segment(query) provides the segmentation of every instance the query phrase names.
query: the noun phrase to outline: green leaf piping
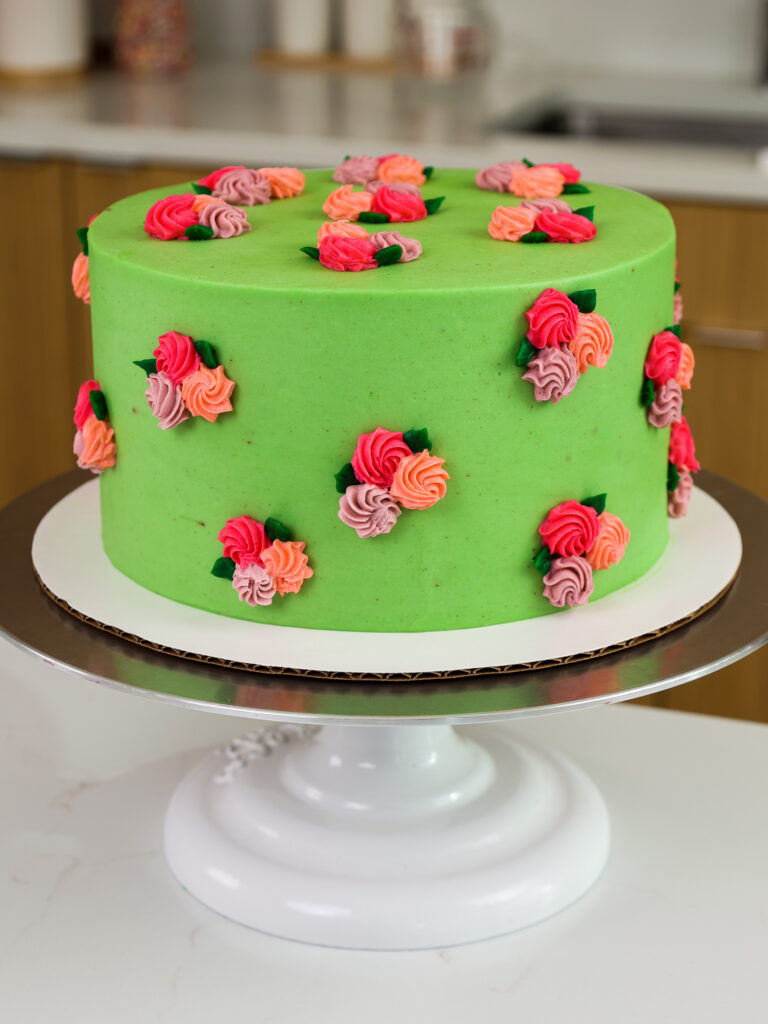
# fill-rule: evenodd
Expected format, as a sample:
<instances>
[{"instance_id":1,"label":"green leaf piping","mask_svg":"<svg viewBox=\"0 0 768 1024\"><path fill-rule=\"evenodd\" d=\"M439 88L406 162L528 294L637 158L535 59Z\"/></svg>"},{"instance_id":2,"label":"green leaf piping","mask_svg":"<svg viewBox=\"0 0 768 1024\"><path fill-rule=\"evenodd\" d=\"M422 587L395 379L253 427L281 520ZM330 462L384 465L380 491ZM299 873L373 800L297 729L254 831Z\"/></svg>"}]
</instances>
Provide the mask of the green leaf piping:
<instances>
[{"instance_id":1,"label":"green leaf piping","mask_svg":"<svg viewBox=\"0 0 768 1024\"><path fill-rule=\"evenodd\" d=\"M319 248L311 246L306 246L301 248L300 250L314 260L319 260Z\"/></svg>"},{"instance_id":2,"label":"green leaf piping","mask_svg":"<svg viewBox=\"0 0 768 1024\"><path fill-rule=\"evenodd\" d=\"M680 478L679 472L676 466L671 462L669 462L667 472L667 488L668 492L674 492L677 488L679 484Z\"/></svg>"},{"instance_id":3,"label":"green leaf piping","mask_svg":"<svg viewBox=\"0 0 768 1024\"><path fill-rule=\"evenodd\" d=\"M236 564L232 559L224 556L217 558L211 570L211 575L224 579L232 580L235 572Z\"/></svg>"},{"instance_id":4,"label":"green leaf piping","mask_svg":"<svg viewBox=\"0 0 768 1024\"><path fill-rule=\"evenodd\" d=\"M204 340L196 340L194 344L197 351L200 356L203 363L208 369L215 369L219 364L213 346L208 342Z\"/></svg>"},{"instance_id":5,"label":"green leaf piping","mask_svg":"<svg viewBox=\"0 0 768 1024\"><path fill-rule=\"evenodd\" d=\"M83 254L88 256L89 247L88 246L88 235L89 229L87 226L77 229L76 234L81 245Z\"/></svg>"},{"instance_id":6,"label":"green leaf piping","mask_svg":"<svg viewBox=\"0 0 768 1024\"><path fill-rule=\"evenodd\" d=\"M590 222L594 222L594 212L595 208L593 204L592 206L585 207L581 207L572 211L576 214L584 217L590 221Z\"/></svg>"},{"instance_id":7,"label":"green leaf piping","mask_svg":"<svg viewBox=\"0 0 768 1024\"><path fill-rule=\"evenodd\" d=\"M102 392L94 389L90 391L89 396L90 405L95 416L100 420L105 420L107 417L107 407L106 400Z\"/></svg>"},{"instance_id":8,"label":"green leaf piping","mask_svg":"<svg viewBox=\"0 0 768 1024\"><path fill-rule=\"evenodd\" d=\"M530 244L545 243L549 242L549 237L545 232L539 231L532 231L521 236L520 241L524 243Z\"/></svg>"},{"instance_id":9,"label":"green leaf piping","mask_svg":"<svg viewBox=\"0 0 768 1024\"><path fill-rule=\"evenodd\" d=\"M289 541L292 535L290 530L286 527L278 520L272 517L268 517L264 523L265 532L271 541L278 540L285 542Z\"/></svg>"},{"instance_id":10,"label":"green leaf piping","mask_svg":"<svg viewBox=\"0 0 768 1024\"><path fill-rule=\"evenodd\" d=\"M351 463L346 463L339 472L335 474L336 488L337 492L341 494L345 493L348 487L359 483L356 477Z\"/></svg>"},{"instance_id":11,"label":"green leaf piping","mask_svg":"<svg viewBox=\"0 0 768 1024\"><path fill-rule=\"evenodd\" d=\"M135 365L142 369L146 374L148 376L153 373L157 373L157 360L154 358L146 358L148 359L134 360L132 365Z\"/></svg>"},{"instance_id":12,"label":"green leaf piping","mask_svg":"<svg viewBox=\"0 0 768 1024\"><path fill-rule=\"evenodd\" d=\"M653 382L649 377L644 377L641 393L641 403L644 408L649 408L655 399L655 387Z\"/></svg>"},{"instance_id":13,"label":"green leaf piping","mask_svg":"<svg viewBox=\"0 0 768 1024\"><path fill-rule=\"evenodd\" d=\"M184 233L185 237L192 241L205 240L210 240L214 235L213 229L202 225L197 224L195 225L191 225L186 228Z\"/></svg>"},{"instance_id":14,"label":"green leaf piping","mask_svg":"<svg viewBox=\"0 0 768 1024\"><path fill-rule=\"evenodd\" d=\"M424 167L422 171L426 180L429 181L434 173L435 169L433 166L429 165Z\"/></svg>"},{"instance_id":15,"label":"green leaf piping","mask_svg":"<svg viewBox=\"0 0 768 1024\"><path fill-rule=\"evenodd\" d=\"M543 576L548 572L551 566L552 557L550 551L544 546L542 546L534 558L533 563L536 570Z\"/></svg>"},{"instance_id":16,"label":"green leaf piping","mask_svg":"<svg viewBox=\"0 0 768 1024\"><path fill-rule=\"evenodd\" d=\"M401 245L394 244L377 251L374 255L374 258L380 267L390 265L399 261L403 252Z\"/></svg>"},{"instance_id":17,"label":"green leaf piping","mask_svg":"<svg viewBox=\"0 0 768 1024\"><path fill-rule=\"evenodd\" d=\"M578 183L567 183L563 185L562 194L588 194L590 191L585 185Z\"/></svg>"},{"instance_id":18,"label":"green leaf piping","mask_svg":"<svg viewBox=\"0 0 768 1024\"><path fill-rule=\"evenodd\" d=\"M521 342L515 357L516 366L520 367L527 366L530 360L539 350L525 337Z\"/></svg>"},{"instance_id":19,"label":"green leaf piping","mask_svg":"<svg viewBox=\"0 0 768 1024\"><path fill-rule=\"evenodd\" d=\"M581 504L590 507L594 508L598 516L605 510L607 499L607 493L602 493L597 495L586 498L582 500Z\"/></svg>"},{"instance_id":20,"label":"green leaf piping","mask_svg":"<svg viewBox=\"0 0 768 1024\"><path fill-rule=\"evenodd\" d=\"M212 195L212 190L209 186L202 185L196 182L192 182L191 185L192 190L198 194Z\"/></svg>"},{"instance_id":21,"label":"green leaf piping","mask_svg":"<svg viewBox=\"0 0 768 1024\"><path fill-rule=\"evenodd\" d=\"M429 437L427 428L422 428L408 430L403 433L403 439L405 443L411 450L415 454L432 448L432 443Z\"/></svg>"},{"instance_id":22,"label":"green leaf piping","mask_svg":"<svg viewBox=\"0 0 768 1024\"><path fill-rule=\"evenodd\" d=\"M596 296L597 294L595 289L585 289L570 293L568 297L575 303L581 313L586 314L593 312L596 306Z\"/></svg>"},{"instance_id":23,"label":"green leaf piping","mask_svg":"<svg viewBox=\"0 0 768 1024\"><path fill-rule=\"evenodd\" d=\"M384 213L367 210L368 211L362 211L358 216L358 221L365 223L389 223L389 216Z\"/></svg>"},{"instance_id":24,"label":"green leaf piping","mask_svg":"<svg viewBox=\"0 0 768 1024\"><path fill-rule=\"evenodd\" d=\"M437 212L445 200L445 195L424 200L424 204L428 215L432 215Z\"/></svg>"}]
</instances>

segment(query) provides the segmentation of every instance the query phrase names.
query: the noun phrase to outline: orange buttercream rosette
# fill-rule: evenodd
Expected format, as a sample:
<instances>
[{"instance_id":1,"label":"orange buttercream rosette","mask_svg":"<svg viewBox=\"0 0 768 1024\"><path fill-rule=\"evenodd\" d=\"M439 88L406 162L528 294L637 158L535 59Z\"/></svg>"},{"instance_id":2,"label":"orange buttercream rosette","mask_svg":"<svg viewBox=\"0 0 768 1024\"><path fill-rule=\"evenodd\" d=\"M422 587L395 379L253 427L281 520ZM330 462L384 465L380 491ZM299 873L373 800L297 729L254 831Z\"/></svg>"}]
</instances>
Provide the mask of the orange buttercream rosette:
<instances>
[{"instance_id":1,"label":"orange buttercream rosette","mask_svg":"<svg viewBox=\"0 0 768 1024\"><path fill-rule=\"evenodd\" d=\"M295 167L262 167L256 171L269 181L273 198L281 199L294 197L299 195L303 192L305 185L305 175Z\"/></svg>"},{"instance_id":2,"label":"orange buttercream rosette","mask_svg":"<svg viewBox=\"0 0 768 1024\"><path fill-rule=\"evenodd\" d=\"M612 353L613 345L613 336L610 326L605 318L596 313L578 313L577 328L574 338L567 343L569 350L577 360L579 373L584 374L590 365L599 368L604 368Z\"/></svg>"},{"instance_id":3,"label":"orange buttercream rosette","mask_svg":"<svg viewBox=\"0 0 768 1024\"><path fill-rule=\"evenodd\" d=\"M498 206L494 211L488 229L489 234L495 239L517 242L525 235L533 231L537 214L537 211L518 206Z\"/></svg>"},{"instance_id":4,"label":"orange buttercream rosette","mask_svg":"<svg viewBox=\"0 0 768 1024\"><path fill-rule=\"evenodd\" d=\"M276 538L270 546L262 551L260 556L266 570L273 577L277 591L282 597L287 593L297 593L301 588L305 579L310 578L313 574L313 570L308 564L308 558L304 551L306 543L293 541L283 542Z\"/></svg>"},{"instance_id":5,"label":"orange buttercream rosette","mask_svg":"<svg viewBox=\"0 0 768 1024\"><path fill-rule=\"evenodd\" d=\"M446 481L450 477L443 468L444 459L431 455L425 450L403 458L398 464L389 490L391 495L405 508L421 510L429 508L446 494Z\"/></svg>"},{"instance_id":6,"label":"orange buttercream rosette","mask_svg":"<svg viewBox=\"0 0 768 1024\"><path fill-rule=\"evenodd\" d=\"M509 191L518 197L527 199L544 198L556 198L562 193L565 182L565 177L557 168L545 165L512 169L509 187Z\"/></svg>"},{"instance_id":7,"label":"orange buttercream rosette","mask_svg":"<svg viewBox=\"0 0 768 1024\"><path fill-rule=\"evenodd\" d=\"M426 182L423 165L415 158L398 154L386 158L380 161L377 170L377 180L388 182L401 182L421 186Z\"/></svg>"},{"instance_id":8,"label":"orange buttercream rosette","mask_svg":"<svg viewBox=\"0 0 768 1024\"><path fill-rule=\"evenodd\" d=\"M586 554L586 558L591 567L595 571L606 569L620 562L623 557L630 538L630 532L619 517L604 510L598 517L598 535L591 547Z\"/></svg>"},{"instance_id":9,"label":"orange buttercream rosette","mask_svg":"<svg viewBox=\"0 0 768 1024\"><path fill-rule=\"evenodd\" d=\"M197 370L184 379L182 386L182 400L192 416L201 416L210 422L214 422L220 414L232 411L230 397L236 383L227 378L221 365L213 370L201 364Z\"/></svg>"},{"instance_id":10,"label":"orange buttercream rosette","mask_svg":"<svg viewBox=\"0 0 768 1024\"><path fill-rule=\"evenodd\" d=\"M87 468L102 471L112 467L116 464L116 446L114 440L114 429L109 426L108 421L99 419L95 415L91 415L83 424L82 431L83 448L79 461Z\"/></svg>"},{"instance_id":11,"label":"orange buttercream rosette","mask_svg":"<svg viewBox=\"0 0 768 1024\"><path fill-rule=\"evenodd\" d=\"M374 197L372 193L361 191L356 193L351 185L343 185L331 192L323 204L322 209L326 216L335 221L341 220L356 221L360 213L370 209Z\"/></svg>"},{"instance_id":12,"label":"orange buttercream rosette","mask_svg":"<svg viewBox=\"0 0 768 1024\"><path fill-rule=\"evenodd\" d=\"M690 389L695 365L694 353L688 343L682 342L680 348L680 360L678 369L674 379L680 385L681 389Z\"/></svg>"},{"instance_id":13,"label":"orange buttercream rosette","mask_svg":"<svg viewBox=\"0 0 768 1024\"><path fill-rule=\"evenodd\" d=\"M328 236L333 236L353 238L361 238L368 237L368 232L364 226L346 219L340 220L333 220L322 223L318 231L317 237L318 243L324 238Z\"/></svg>"}]
</instances>

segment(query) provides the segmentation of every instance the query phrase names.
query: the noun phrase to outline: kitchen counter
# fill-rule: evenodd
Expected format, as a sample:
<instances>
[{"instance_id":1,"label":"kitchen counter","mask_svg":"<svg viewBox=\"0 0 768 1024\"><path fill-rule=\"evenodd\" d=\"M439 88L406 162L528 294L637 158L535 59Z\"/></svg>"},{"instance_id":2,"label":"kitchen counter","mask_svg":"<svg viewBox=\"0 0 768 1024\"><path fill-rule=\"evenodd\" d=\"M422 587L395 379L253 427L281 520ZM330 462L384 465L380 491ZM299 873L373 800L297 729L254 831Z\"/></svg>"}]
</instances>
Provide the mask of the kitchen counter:
<instances>
[{"instance_id":1,"label":"kitchen counter","mask_svg":"<svg viewBox=\"0 0 768 1024\"><path fill-rule=\"evenodd\" d=\"M606 798L612 825L612 851L604 874L592 891L560 915L514 935L458 948L406 953L353 952L295 944L249 930L212 913L182 890L166 869L161 850L163 814L177 782L205 751L253 727L242 722L117 693L67 674L0 641L0 1002L4 1020L36 1024L188 1024L245 1018L264 1024L304 1024L309 1020L342 1024L390 1024L394 1020L462 1024L473 1017L492 1024L518 1019L546 1024L632 1024L758 1020L765 1018L764 967L768 914L768 823L764 781L768 773L768 726L642 708L614 707L526 720L513 728L522 736L562 751L589 772Z\"/></svg>"},{"instance_id":2,"label":"kitchen counter","mask_svg":"<svg viewBox=\"0 0 768 1024\"><path fill-rule=\"evenodd\" d=\"M525 155L537 161L568 160L580 167L586 179L635 188L661 196L768 205L768 171L754 148L689 145L526 134L515 130L527 117L561 99L588 102L609 98L614 109L671 111L700 116L703 112L768 121L768 91L745 85L656 78L649 80L570 73L567 77L539 67L485 75L443 84L415 78L305 71L264 70L244 64L202 66L173 80L135 80L112 73L95 73L74 82L36 89L0 88L0 154L9 157L60 157L117 164L293 164L303 166L333 166L348 152L385 153L404 149L437 166L480 166Z\"/></svg>"}]
</instances>

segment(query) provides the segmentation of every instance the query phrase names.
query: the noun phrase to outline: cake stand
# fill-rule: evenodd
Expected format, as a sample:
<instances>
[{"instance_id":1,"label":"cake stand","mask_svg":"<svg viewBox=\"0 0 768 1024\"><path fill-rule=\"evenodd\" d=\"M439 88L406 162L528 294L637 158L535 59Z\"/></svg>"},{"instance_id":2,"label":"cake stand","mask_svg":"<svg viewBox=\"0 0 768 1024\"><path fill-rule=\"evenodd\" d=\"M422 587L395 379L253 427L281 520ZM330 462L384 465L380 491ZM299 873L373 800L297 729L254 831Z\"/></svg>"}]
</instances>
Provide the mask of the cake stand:
<instances>
[{"instance_id":1,"label":"cake stand","mask_svg":"<svg viewBox=\"0 0 768 1024\"><path fill-rule=\"evenodd\" d=\"M182 781L167 809L164 850L171 870L184 887L206 905L237 922L280 936L307 942L358 949L415 949L466 943L523 928L562 910L590 888L607 862L610 828L602 795L582 771L555 752L537 748L503 724L515 718L574 710L649 694L711 673L754 651L768 639L763 567L768 547L768 505L750 493L711 474L701 473L700 484L727 509L742 531L743 566L725 597L698 619L655 640L600 658L504 676L489 673L425 682L338 681L256 674L174 658L98 631L72 617L48 599L34 578L29 553L35 526L47 509L83 480L77 473L60 477L23 496L0 513L0 545L8 584L0 595L0 630L13 642L54 665L110 687L201 710L261 720L267 724L207 756Z\"/></svg>"}]
</instances>

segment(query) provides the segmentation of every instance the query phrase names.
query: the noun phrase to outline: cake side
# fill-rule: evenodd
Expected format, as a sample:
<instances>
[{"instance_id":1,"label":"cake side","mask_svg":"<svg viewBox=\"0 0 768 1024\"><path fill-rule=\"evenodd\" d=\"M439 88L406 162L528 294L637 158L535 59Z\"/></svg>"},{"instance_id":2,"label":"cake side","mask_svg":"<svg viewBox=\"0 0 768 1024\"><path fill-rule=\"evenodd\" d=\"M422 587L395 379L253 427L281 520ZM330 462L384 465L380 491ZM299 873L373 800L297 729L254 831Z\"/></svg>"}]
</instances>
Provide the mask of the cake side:
<instances>
[{"instance_id":1,"label":"cake side","mask_svg":"<svg viewBox=\"0 0 768 1024\"><path fill-rule=\"evenodd\" d=\"M103 538L106 552L117 569L159 594L221 614L276 624L340 630L423 631L487 625L551 613L531 560L539 545L537 528L549 509L565 499L607 492L610 510L628 526L632 537L621 564L595 574L595 599L639 578L661 556L667 540L666 472L669 430L650 429L638 395L649 339L672 319L675 231L664 207L634 193L590 185L599 234L582 246L517 246L494 242L486 229L498 198L473 188L471 172L439 171L432 188L448 198L438 215L407 227L425 248L419 261L369 274L333 274L297 251L317 233L322 200L333 187L330 172L309 172L304 196L248 212L253 231L227 242L159 244L142 233L143 215L155 198L179 188L130 197L104 212L90 229L91 292L96 370L119 442L118 465L102 478ZM450 476L446 496L431 509L404 514L391 534L362 540L339 519L334 474L349 458L359 434L381 426L397 431L426 426ZM525 312L547 286L567 292L596 289L598 311L611 325L615 343L609 363L584 375L575 389L557 404L536 402L514 359L526 327ZM221 548L216 535L226 520L243 513L286 521L306 543L315 573L296 598L253 609L209 571ZM172 329L211 341L234 388L232 412L212 423L194 419L173 430L160 431L144 400L145 380L132 361L150 353L160 335Z\"/></svg>"}]
</instances>

